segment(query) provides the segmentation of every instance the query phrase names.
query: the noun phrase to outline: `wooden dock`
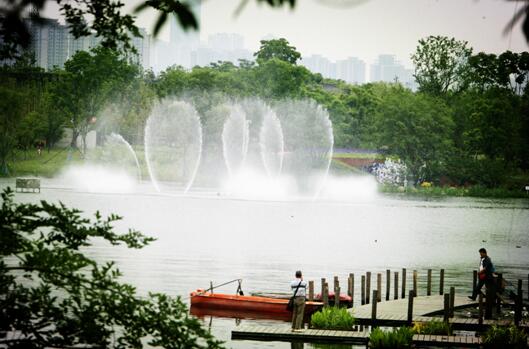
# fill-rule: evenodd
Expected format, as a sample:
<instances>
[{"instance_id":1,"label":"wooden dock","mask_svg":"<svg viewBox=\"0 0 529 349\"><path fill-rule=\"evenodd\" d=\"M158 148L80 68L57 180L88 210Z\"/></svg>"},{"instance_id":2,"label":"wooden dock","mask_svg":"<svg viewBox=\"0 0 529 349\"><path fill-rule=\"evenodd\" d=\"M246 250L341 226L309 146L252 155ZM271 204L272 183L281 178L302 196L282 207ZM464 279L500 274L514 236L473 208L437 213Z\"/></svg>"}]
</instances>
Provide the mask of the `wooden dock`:
<instances>
[{"instance_id":1,"label":"wooden dock","mask_svg":"<svg viewBox=\"0 0 529 349\"><path fill-rule=\"evenodd\" d=\"M368 348L369 338L369 331L344 331L326 330L306 329L301 332L292 332L290 326L286 325L280 326L244 326L232 331L231 340L238 340L277 341L295 342L326 343L334 343L358 345L364 345ZM481 344L481 338L472 336L453 336L431 335L413 335L412 345L422 347L426 346L445 347L463 347L468 348L479 347Z\"/></svg>"},{"instance_id":2,"label":"wooden dock","mask_svg":"<svg viewBox=\"0 0 529 349\"><path fill-rule=\"evenodd\" d=\"M236 339L266 341L311 342L332 343L368 345L369 332L365 331L345 331L327 330L305 329L301 332L292 332L289 324L277 326L242 326L232 331L231 339L236 340Z\"/></svg>"}]
</instances>

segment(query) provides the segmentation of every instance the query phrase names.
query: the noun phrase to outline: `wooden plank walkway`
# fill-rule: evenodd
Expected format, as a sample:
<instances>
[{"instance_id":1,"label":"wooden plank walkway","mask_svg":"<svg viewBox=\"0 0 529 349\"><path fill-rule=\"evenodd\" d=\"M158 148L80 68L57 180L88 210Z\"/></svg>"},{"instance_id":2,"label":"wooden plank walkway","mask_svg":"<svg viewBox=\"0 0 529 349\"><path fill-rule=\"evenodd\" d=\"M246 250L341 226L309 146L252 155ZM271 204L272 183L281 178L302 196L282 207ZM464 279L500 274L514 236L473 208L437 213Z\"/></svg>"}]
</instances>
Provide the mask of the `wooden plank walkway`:
<instances>
[{"instance_id":1,"label":"wooden plank walkway","mask_svg":"<svg viewBox=\"0 0 529 349\"><path fill-rule=\"evenodd\" d=\"M412 341L413 345L421 347L426 346L445 347L469 347L467 348L477 347L479 348L481 344L481 340L479 337L469 336L452 336L430 335L414 335Z\"/></svg>"},{"instance_id":2,"label":"wooden plank walkway","mask_svg":"<svg viewBox=\"0 0 529 349\"><path fill-rule=\"evenodd\" d=\"M345 331L327 330L305 329L301 332L292 332L291 327L287 325L281 326L242 326L232 331L231 339L257 340L264 341L288 341L333 343L354 344L367 345L369 334L367 331Z\"/></svg>"}]
</instances>

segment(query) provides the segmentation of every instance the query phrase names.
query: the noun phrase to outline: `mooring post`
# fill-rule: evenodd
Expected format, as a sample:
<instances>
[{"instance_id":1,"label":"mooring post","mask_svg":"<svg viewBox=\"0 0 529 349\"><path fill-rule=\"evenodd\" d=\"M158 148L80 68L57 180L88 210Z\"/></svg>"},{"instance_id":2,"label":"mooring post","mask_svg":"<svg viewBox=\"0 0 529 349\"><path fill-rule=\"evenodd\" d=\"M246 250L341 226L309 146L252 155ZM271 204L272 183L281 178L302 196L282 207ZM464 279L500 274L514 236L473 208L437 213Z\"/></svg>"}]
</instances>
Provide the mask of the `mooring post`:
<instances>
[{"instance_id":1,"label":"mooring post","mask_svg":"<svg viewBox=\"0 0 529 349\"><path fill-rule=\"evenodd\" d=\"M338 276L334 276L333 285L333 290L337 288L338 286L339 288L339 280Z\"/></svg>"},{"instance_id":2,"label":"mooring post","mask_svg":"<svg viewBox=\"0 0 529 349\"><path fill-rule=\"evenodd\" d=\"M386 301L389 301L390 296L391 278L391 272L388 268L386 271Z\"/></svg>"},{"instance_id":3,"label":"mooring post","mask_svg":"<svg viewBox=\"0 0 529 349\"><path fill-rule=\"evenodd\" d=\"M449 303L450 308L450 312L449 316L452 317L454 316L454 312L455 294L455 287L450 287L450 305Z\"/></svg>"},{"instance_id":4,"label":"mooring post","mask_svg":"<svg viewBox=\"0 0 529 349\"><path fill-rule=\"evenodd\" d=\"M481 292L478 297L478 310L479 308L478 315L478 322L481 327L483 324L483 317L484 313L483 304L483 295Z\"/></svg>"},{"instance_id":5,"label":"mooring post","mask_svg":"<svg viewBox=\"0 0 529 349\"><path fill-rule=\"evenodd\" d=\"M515 301L515 305L514 322L515 326L519 326L520 322L522 318L522 307L523 299L521 285L521 280L519 280L518 287L518 293L516 296Z\"/></svg>"},{"instance_id":6,"label":"mooring post","mask_svg":"<svg viewBox=\"0 0 529 349\"><path fill-rule=\"evenodd\" d=\"M379 302L381 301L382 287L382 275L381 273L377 273L377 297L376 301Z\"/></svg>"},{"instance_id":7,"label":"mooring post","mask_svg":"<svg viewBox=\"0 0 529 349\"><path fill-rule=\"evenodd\" d=\"M402 271L402 281L401 294L401 298L404 299L406 294L406 268L403 268Z\"/></svg>"},{"instance_id":8,"label":"mooring post","mask_svg":"<svg viewBox=\"0 0 529 349\"><path fill-rule=\"evenodd\" d=\"M365 305L365 286L366 282L365 281L365 275L362 275L361 278L361 305Z\"/></svg>"},{"instance_id":9,"label":"mooring post","mask_svg":"<svg viewBox=\"0 0 529 349\"><path fill-rule=\"evenodd\" d=\"M350 287L351 293L350 291L351 303L351 307L355 306L354 305L354 273L350 273L349 277L350 283Z\"/></svg>"},{"instance_id":10,"label":"mooring post","mask_svg":"<svg viewBox=\"0 0 529 349\"><path fill-rule=\"evenodd\" d=\"M398 299L398 272L394 272L394 298L395 300Z\"/></svg>"},{"instance_id":11,"label":"mooring post","mask_svg":"<svg viewBox=\"0 0 529 349\"><path fill-rule=\"evenodd\" d=\"M328 306L329 305L329 301L328 286L327 282L325 282L323 287L322 300L324 304L324 306Z\"/></svg>"},{"instance_id":12,"label":"mooring post","mask_svg":"<svg viewBox=\"0 0 529 349\"><path fill-rule=\"evenodd\" d=\"M334 304L337 308L338 307L340 306L340 286L337 286L334 293Z\"/></svg>"},{"instance_id":13,"label":"mooring post","mask_svg":"<svg viewBox=\"0 0 529 349\"><path fill-rule=\"evenodd\" d=\"M444 275L445 271L446 270L442 269L440 271L440 279L439 290L439 294L442 295L444 294Z\"/></svg>"},{"instance_id":14,"label":"mooring post","mask_svg":"<svg viewBox=\"0 0 529 349\"><path fill-rule=\"evenodd\" d=\"M323 300L323 298L324 290L326 282L326 278L321 278L321 293L320 293Z\"/></svg>"},{"instance_id":15,"label":"mooring post","mask_svg":"<svg viewBox=\"0 0 529 349\"><path fill-rule=\"evenodd\" d=\"M492 311L493 305L495 301L495 291L496 287L495 287L494 283L490 283L491 287L487 287L486 290L486 300L485 319L488 319L487 320L492 318Z\"/></svg>"},{"instance_id":16,"label":"mooring post","mask_svg":"<svg viewBox=\"0 0 529 349\"><path fill-rule=\"evenodd\" d=\"M427 296L430 296L431 294L431 289L432 273L432 269L428 269L427 272Z\"/></svg>"},{"instance_id":17,"label":"mooring post","mask_svg":"<svg viewBox=\"0 0 529 349\"><path fill-rule=\"evenodd\" d=\"M314 282L315 281L311 280L309 282L309 289L308 300L312 302L313 300L314 302Z\"/></svg>"},{"instance_id":18,"label":"mooring post","mask_svg":"<svg viewBox=\"0 0 529 349\"><path fill-rule=\"evenodd\" d=\"M413 292L411 289L409 292L408 302L408 306L407 321L409 326L411 326L413 319L413 298Z\"/></svg>"},{"instance_id":19,"label":"mooring post","mask_svg":"<svg viewBox=\"0 0 529 349\"><path fill-rule=\"evenodd\" d=\"M528 280L527 285L527 300L529 300L529 273L528 275L528 279L527 282Z\"/></svg>"},{"instance_id":20,"label":"mooring post","mask_svg":"<svg viewBox=\"0 0 529 349\"><path fill-rule=\"evenodd\" d=\"M444 316L443 318L444 322L448 322L449 320L449 316L450 312L449 310L450 298L450 294L446 293L448 294L444 294Z\"/></svg>"},{"instance_id":21,"label":"mooring post","mask_svg":"<svg viewBox=\"0 0 529 349\"><path fill-rule=\"evenodd\" d=\"M415 298L418 294L417 289L417 272L415 269L413 272L413 288L414 296Z\"/></svg>"},{"instance_id":22,"label":"mooring post","mask_svg":"<svg viewBox=\"0 0 529 349\"><path fill-rule=\"evenodd\" d=\"M377 308L377 303L379 302L375 301L378 299L378 290L373 290L373 299L372 306L371 323L372 327L376 327Z\"/></svg>"},{"instance_id":23,"label":"mooring post","mask_svg":"<svg viewBox=\"0 0 529 349\"><path fill-rule=\"evenodd\" d=\"M503 278L502 273L498 273L497 275L496 282L496 290L500 291L501 290L503 289ZM497 314L500 314L501 310L501 299L502 298L498 297L496 299L496 310Z\"/></svg>"},{"instance_id":24,"label":"mooring post","mask_svg":"<svg viewBox=\"0 0 529 349\"><path fill-rule=\"evenodd\" d=\"M351 296L352 291L351 278L351 274L349 274L349 276L347 280L347 294L350 298Z\"/></svg>"},{"instance_id":25,"label":"mooring post","mask_svg":"<svg viewBox=\"0 0 529 349\"><path fill-rule=\"evenodd\" d=\"M371 272L366 272L366 304L369 304L370 302L371 283Z\"/></svg>"},{"instance_id":26,"label":"mooring post","mask_svg":"<svg viewBox=\"0 0 529 349\"><path fill-rule=\"evenodd\" d=\"M472 289L473 290L475 289L477 282L477 270L473 270L473 274Z\"/></svg>"}]
</instances>

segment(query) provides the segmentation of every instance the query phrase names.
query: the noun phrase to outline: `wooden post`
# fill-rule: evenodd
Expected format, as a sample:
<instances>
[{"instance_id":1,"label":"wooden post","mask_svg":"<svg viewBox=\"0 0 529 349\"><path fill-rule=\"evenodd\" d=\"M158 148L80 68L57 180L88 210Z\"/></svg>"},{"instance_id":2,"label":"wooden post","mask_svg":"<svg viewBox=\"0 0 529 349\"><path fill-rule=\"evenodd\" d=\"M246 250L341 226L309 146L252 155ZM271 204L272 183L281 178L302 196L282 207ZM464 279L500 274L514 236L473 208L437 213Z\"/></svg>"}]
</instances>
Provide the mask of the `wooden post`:
<instances>
[{"instance_id":1,"label":"wooden post","mask_svg":"<svg viewBox=\"0 0 529 349\"><path fill-rule=\"evenodd\" d=\"M371 272L366 272L366 304L368 304L370 303L370 299L371 285Z\"/></svg>"},{"instance_id":2,"label":"wooden post","mask_svg":"<svg viewBox=\"0 0 529 349\"><path fill-rule=\"evenodd\" d=\"M398 272L394 272L394 298L395 300L398 299Z\"/></svg>"},{"instance_id":3,"label":"wooden post","mask_svg":"<svg viewBox=\"0 0 529 349\"><path fill-rule=\"evenodd\" d=\"M372 300L373 298L372 306L371 323L372 327L376 327L377 308L377 303L379 302L375 301L378 299L378 290L373 290L373 295Z\"/></svg>"},{"instance_id":4,"label":"wooden post","mask_svg":"<svg viewBox=\"0 0 529 349\"><path fill-rule=\"evenodd\" d=\"M381 301L382 287L382 283L381 285L382 279L382 275L381 273L377 273L377 297L376 301L379 302Z\"/></svg>"},{"instance_id":5,"label":"wooden post","mask_svg":"<svg viewBox=\"0 0 529 349\"><path fill-rule=\"evenodd\" d=\"M351 305L353 308L354 304L354 273L350 273L349 278L350 282L351 294L350 293L351 299Z\"/></svg>"},{"instance_id":6,"label":"wooden post","mask_svg":"<svg viewBox=\"0 0 529 349\"><path fill-rule=\"evenodd\" d=\"M335 288L334 295L334 305L335 307L339 307L340 305L340 286L338 286Z\"/></svg>"},{"instance_id":7,"label":"wooden post","mask_svg":"<svg viewBox=\"0 0 529 349\"><path fill-rule=\"evenodd\" d=\"M515 326L519 326L522 316L523 298L521 290L521 280L519 280L518 289L518 293L516 296L515 301L514 322Z\"/></svg>"},{"instance_id":8,"label":"wooden post","mask_svg":"<svg viewBox=\"0 0 529 349\"><path fill-rule=\"evenodd\" d=\"M310 301L314 301L314 282L315 281L311 280L309 282L309 289L308 300Z\"/></svg>"},{"instance_id":9,"label":"wooden post","mask_svg":"<svg viewBox=\"0 0 529 349\"><path fill-rule=\"evenodd\" d=\"M390 296L391 278L391 272L388 268L386 271L386 301L389 301Z\"/></svg>"},{"instance_id":10,"label":"wooden post","mask_svg":"<svg viewBox=\"0 0 529 349\"><path fill-rule=\"evenodd\" d=\"M413 292L411 289L409 292L408 302L408 306L407 321L409 326L411 326L413 319Z\"/></svg>"},{"instance_id":11,"label":"wooden post","mask_svg":"<svg viewBox=\"0 0 529 349\"><path fill-rule=\"evenodd\" d=\"M444 294L444 274L445 270L443 269L441 269L440 272L440 279L439 290L439 294L442 295Z\"/></svg>"},{"instance_id":12,"label":"wooden post","mask_svg":"<svg viewBox=\"0 0 529 349\"><path fill-rule=\"evenodd\" d=\"M450 296L447 292L447 294L444 294L444 319L443 317L444 322L448 322L449 318L449 312L450 314L449 307L450 300Z\"/></svg>"},{"instance_id":13,"label":"wooden post","mask_svg":"<svg viewBox=\"0 0 529 349\"><path fill-rule=\"evenodd\" d=\"M413 285L414 297L416 297L418 295L417 290L417 272L415 269L413 272Z\"/></svg>"},{"instance_id":14,"label":"wooden post","mask_svg":"<svg viewBox=\"0 0 529 349\"><path fill-rule=\"evenodd\" d=\"M365 281L365 275L362 275L361 278L361 305L365 305L365 286L366 282Z\"/></svg>"},{"instance_id":15,"label":"wooden post","mask_svg":"<svg viewBox=\"0 0 529 349\"><path fill-rule=\"evenodd\" d=\"M495 287L494 283L490 283L486 288L486 304L485 315L485 319L491 319L492 317L492 311L493 305L495 301Z\"/></svg>"},{"instance_id":16,"label":"wooden post","mask_svg":"<svg viewBox=\"0 0 529 349\"><path fill-rule=\"evenodd\" d=\"M329 304L328 286L329 285L325 282L324 284L322 296L322 300L324 304L324 306L328 306Z\"/></svg>"},{"instance_id":17,"label":"wooden post","mask_svg":"<svg viewBox=\"0 0 529 349\"><path fill-rule=\"evenodd\" d=\"M455 294L455 287L450 287L450 305L449 303L450 308L450 312L449 316L452 317L454 316L454 312Z\"/></svg>"},{"instance_id":18,"label":"wooden post","mask_svg":"<svg viewBox=\"0 0 529 349\"><path fill-rule=\"evenodd\" d=\"M321 296L323 301L323 298L324 290L326 282L326 278L321 278Z\"/></svg>"},{"instance_id":19,"label":"wooden post","mask_svg":"<svg viewBox=\"0 0 529 349\"><path fill-rule=\"evenodd\" d=\"M338 286L339 288L339 281L338 276L334 276L333 285L333 290L337 288Z\"/></svg>"},{"instance_id":20,"label":"wooden post","mask_svg":"<svg viewBox=\"0 0 529 349\"><path fill-rule=\"evenodd\" d=\"M431 295L431 291L432 271L433 270L429 269L427 271L427 296L429 296Z\"/></svg>"},{"instance_id":21,"label":"wooden post","mask_svg":"<svg viewBox=\"0 0 529 349\"><path fill-rule=\"evenodd\" d=\"M502 273L498 273L497 275L498 275L496 280L497 290L498 290L502 289L503 279ZM497 314L500 314L501 312L501 299L498 297L497 296L496 303L496 310Z\"/></svg>"},{"instance_id":22,"label":"wooden post","mask_svg":"<svg viewBox=\"0 0 529 349\"><path fill-rule=\"evenodd\" d=\"M350 298L352 294L352 292L351 275L352 274L350 274L347 281L347 294Z\"/></svg>"},{"instance_id":23,"label":"wooden post","mask_svg":"<svg viewBox=\"0 0 529 349\"><path fill-rule=\"evenodd\" d=\"M529 301L529 273L528 275L528 279L527 282L528 280L527 287L527 298Z\"/></svg>"},{"instance_id":24,"label":"wooden post","mask_svg":"<svg viewBox=\"0 0 529 349\"><path fill-rule=\"evenodd\" d=\"M406 268L403 268L402 271L402 281L401 294L401 298L404 299L406 294Z\"/></svg>"},{"instance_id":25,"label":"wooden post","mask_svg":"<svg viewBox=\"0 0 529 349\"><path fill-rule=\"evenodd\" d=\"M483 325L483 317L484 313L483 304L483 295L481 292L478 297L478 307L479 311L478 314L478 322L480 326Z\"/></svg>"},{"instance_id":26,"label":"wooden post","mask_svg":"<svg viewBox=\"0 0 529 349\"><path fill-rule=\"evenodd\" d=\"M474 291L475 288L477 284L477 270L474 270L473 273L473 279L472 290Z\"/></svg>"},{"instance_id":27,"label":"wooden post","mask_svg":"<svg viewBox=\"0 0 529 349\"><path fill-rule=\"evenodd\" d=\"M523 298L523 292L522 285L522 281L520 278L518 281L517 294L522 296L522 300Z\"/></svg>"}]
</instances>

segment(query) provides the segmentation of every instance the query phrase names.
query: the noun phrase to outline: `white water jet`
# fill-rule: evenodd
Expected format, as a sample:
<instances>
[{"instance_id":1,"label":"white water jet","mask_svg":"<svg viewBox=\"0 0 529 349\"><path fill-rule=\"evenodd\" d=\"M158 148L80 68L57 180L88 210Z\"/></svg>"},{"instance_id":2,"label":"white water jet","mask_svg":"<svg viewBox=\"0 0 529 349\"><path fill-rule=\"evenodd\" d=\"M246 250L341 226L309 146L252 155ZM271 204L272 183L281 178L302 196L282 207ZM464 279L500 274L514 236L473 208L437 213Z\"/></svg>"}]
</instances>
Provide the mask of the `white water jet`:
<instances>
[{"instance_id":1,"label":"white water jet","mask_svg":"<svg viewBox=\"0 0 529 349\"><path fill-rule=\"evenodd\" d=\"M174 183L182 188L185 194L193 184L200 161L202 150L202 128L199 116L194 107L187 102L164 100L154 107L147 121L145 131L145 154L148 170L153 184L157 191L161 191L162 187L169 187L169 183Z\"/></svg>"},{"instance_id":2,"label":"white water jet","mask_svg":"<svg viewBox=\"0 0 529 349\"><path fill-rule=\"evenodd\" d=\"M328 175L333 153L334 141L332 123L326 110L312 100L286 100L278 103L274 108L281 122L284 138L284 156L282 172L295 177L298 187L302 194L312 196L315 200L320 192Z\"/></svg>"},{"instance_id":3,"label":"white water jet","mask_svg":"<svg viewBox=\"0 0 529 349\"><path fill-rule=\"evenodd\" d=\"M243 166L248 151L249 139L249 123L246 118L246 115L240 106L235 104L229 106L230 110L229 115L225 121L223 126L222 137L222 143L224 160L230 176L234 176Z\"/></svg>"},{"instance_id":4,"label":"white water jet","mask_svg":"<svg viewBox=\"0 0 529 349\"><path fill-rule=\"evenodd\" d=\"M95 193L130 193L134 191L135 185L135 179L124 169L114 168L104 165L88 164L77 166L72 166L65 170L59 177L60 181L63 185L70 186L77 190Z\"/></svg>"},{"instance_id":5,"label":"white water jet","mask_svg":"<svg viewBox=\"0 0 529 349\"><path fill-rule=\"evenodd\" d=\"M283 132L280 121L275 113L269 108L267 108L262 121L259 137L260 152L264 167L269 177L278 177L281 173L284 155L284 145Z\"/></svg>"},{"instance_id":6,"label":"white water jet","mask_svg":"<svg viewBox=\"0 0 529 349\"><path fill-rule=\"evenodd\" d=\"M137 170L137 177L138 181L141 181L141 169L136 153L132 147L120 134L112 133L111 133L109 137L110 139L115 140L115 142L123 143L127 148L132 156L135 162Z\"/></svg>"}]
</instances>

